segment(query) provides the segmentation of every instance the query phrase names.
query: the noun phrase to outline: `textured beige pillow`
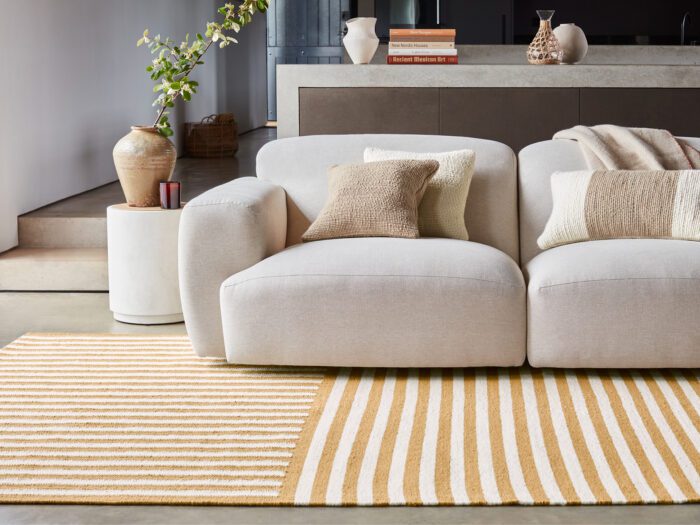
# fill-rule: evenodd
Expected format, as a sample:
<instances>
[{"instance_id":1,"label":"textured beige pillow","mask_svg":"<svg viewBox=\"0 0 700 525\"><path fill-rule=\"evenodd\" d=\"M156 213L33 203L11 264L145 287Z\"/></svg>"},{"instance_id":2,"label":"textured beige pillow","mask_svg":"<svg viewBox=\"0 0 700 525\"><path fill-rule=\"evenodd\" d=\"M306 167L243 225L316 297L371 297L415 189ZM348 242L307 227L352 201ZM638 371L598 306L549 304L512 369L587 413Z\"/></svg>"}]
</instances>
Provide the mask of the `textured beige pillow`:
<instances>
[{"instance_id":1,"label":"textured beige pillow","mask_svg":"<svg viewBox=\"0 0 700 525\"><path fill-rule=\"evenodd\" d=\"M442 153L419 153L383 150L375 148L367 148L364 153L365 162L395 159L411 159L420 160L433 159L441 163L438 171L430 180L423 199L419 208L419 228L421 236L430 237L441 237L465 240L469 239L465 223L465 207L472 178L474 173L475 153L470 150L460 150Z\"/></svg>"},{"instance_id":2,"label":"textured beige pillow","mask_svg":"<svg viewBox=\"0 0 700 525\"><path fill-rule=\"evenodd\" d=\"M551 182L553 201L553 209L544 231L537 241L542 250L579 241L627 238L651 238L693 240L700 241L700 170L666 171L600 171L557 172L552 175Z\"/></svg>"},{"instance_id":3,"label":"textured beige pillow","mask_svg":"<svg viewBox=\"0 0 700 525\"><path fill-rule=\"evenodd\" d=\"M418 215L418 207L430 179L439 167L438 161L396 160L361 164L339 165L329 168L329 197L319 216L311 225L302 237L303 241L312 241L344 237L392 237L415 238L420 237L417 223Z\"/></svg>"}]
</instances>

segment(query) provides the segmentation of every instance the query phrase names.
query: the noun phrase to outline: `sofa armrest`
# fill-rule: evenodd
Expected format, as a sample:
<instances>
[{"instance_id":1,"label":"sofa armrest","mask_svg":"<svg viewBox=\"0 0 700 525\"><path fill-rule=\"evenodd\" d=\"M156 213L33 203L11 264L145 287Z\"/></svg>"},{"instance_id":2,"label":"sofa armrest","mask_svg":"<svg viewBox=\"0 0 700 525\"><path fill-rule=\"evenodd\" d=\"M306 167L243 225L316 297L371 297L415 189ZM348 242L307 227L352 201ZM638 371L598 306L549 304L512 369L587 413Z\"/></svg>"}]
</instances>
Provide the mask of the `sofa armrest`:
<instances>
[{"instance_id":1,"label":"sofa armrest","mask_svg":"<svg viewBox=\"0 0 700 525\"><path fill-rule=\"evenodd\" d=\"M206 192L187 204L182 213L179 234L179 276L182 307L188 333L197 354L201 356L225 357L219 293L221 284L229 277L284 249L286 241L287 222L286 195L282 187L251 177L235 180Z\"/></svg>"}]
</instances>

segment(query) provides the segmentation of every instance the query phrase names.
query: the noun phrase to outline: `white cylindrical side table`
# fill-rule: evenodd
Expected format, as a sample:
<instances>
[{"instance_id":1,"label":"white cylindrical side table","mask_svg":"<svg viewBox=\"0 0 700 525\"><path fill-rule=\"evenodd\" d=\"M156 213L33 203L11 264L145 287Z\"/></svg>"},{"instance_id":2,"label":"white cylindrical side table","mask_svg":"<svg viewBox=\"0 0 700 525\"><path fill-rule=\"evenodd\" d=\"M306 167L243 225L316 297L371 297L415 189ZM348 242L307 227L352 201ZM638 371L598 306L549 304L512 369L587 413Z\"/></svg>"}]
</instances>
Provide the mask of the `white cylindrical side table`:
<instances>
[{"instance_id":1,"label":"white cylindrical side table","mask_svg":"<svg viewBox=\"0 0 700 525\"><path fill-rule=\"evenodd\" d=\"M107 214L108 234L109 302L115 319L121 322L144 325L177 323L183 321L178 279L178 233L181 210L166 210L159 208L141 208L129 207L126 203L108 207Z\"/></svg>"}]
</instances>

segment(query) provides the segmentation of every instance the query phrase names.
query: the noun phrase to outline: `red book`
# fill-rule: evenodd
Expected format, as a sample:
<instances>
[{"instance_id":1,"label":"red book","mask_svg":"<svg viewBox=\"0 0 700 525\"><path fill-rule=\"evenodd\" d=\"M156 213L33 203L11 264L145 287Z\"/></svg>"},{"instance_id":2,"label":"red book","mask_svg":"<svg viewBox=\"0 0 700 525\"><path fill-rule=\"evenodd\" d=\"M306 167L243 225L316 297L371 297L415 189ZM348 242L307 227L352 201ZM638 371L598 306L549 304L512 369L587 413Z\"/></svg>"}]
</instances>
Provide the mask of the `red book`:
<instances>
[{"instance_id":1,"label":"red book","mask_svg":"<svg viewBox=\"0 0 700 525\"><path fill-rule=\"evenodd\" d=\"M387 64L423 64L430 65L453 64L458 64L458 56L431 56L417 55L411 56L391 55L387 57Z\"/></svg>"},{"instance_id":2,"label":"red book","mask_svg":"<svg viewBox=\"0 0 700 525\"><path fill-rule=\"evenodd\" d=\"M456 29L390 29L390 37L405 37L428 36L456 37Z\"/></svg>"}]
</instances>

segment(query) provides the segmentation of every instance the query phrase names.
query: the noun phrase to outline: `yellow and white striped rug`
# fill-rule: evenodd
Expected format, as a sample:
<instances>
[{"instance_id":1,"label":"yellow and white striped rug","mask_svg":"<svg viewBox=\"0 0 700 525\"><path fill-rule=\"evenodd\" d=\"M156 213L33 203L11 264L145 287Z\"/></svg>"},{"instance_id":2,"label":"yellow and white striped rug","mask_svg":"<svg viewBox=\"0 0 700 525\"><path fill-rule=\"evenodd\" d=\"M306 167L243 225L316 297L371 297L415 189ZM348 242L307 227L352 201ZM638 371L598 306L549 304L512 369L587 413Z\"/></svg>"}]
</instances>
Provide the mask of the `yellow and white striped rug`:
<instances>
[{"instance_id":1,"label":"yellow and white striped rug","mask_svg":"<svg viewBox=\"0 0 700 525\"><path fill-rule=\"evenodd\" d=\"M529 370L341 370L228 366L221 360L195 358L187 338L106 335L28 334L0 351L0 502L50 502L302 505L418 505L700 502L700 384L696 372L558 372Z\"/></svg>"}]
</instances>

